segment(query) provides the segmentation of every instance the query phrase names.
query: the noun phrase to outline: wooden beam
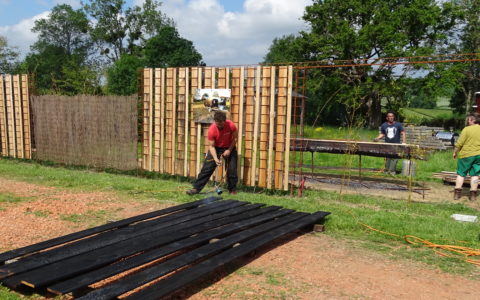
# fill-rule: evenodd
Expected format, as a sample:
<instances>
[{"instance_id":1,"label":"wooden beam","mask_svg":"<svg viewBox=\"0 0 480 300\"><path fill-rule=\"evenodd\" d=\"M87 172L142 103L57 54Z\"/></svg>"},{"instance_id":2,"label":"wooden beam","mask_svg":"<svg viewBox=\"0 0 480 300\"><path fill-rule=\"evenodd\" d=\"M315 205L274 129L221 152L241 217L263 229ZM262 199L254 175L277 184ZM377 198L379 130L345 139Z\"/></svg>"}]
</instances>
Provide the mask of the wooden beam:
<instances>
[{"instance_id":1,"label":"wooden beam","mask_svg":"<svg viewBox=\"0 0 480 300\"><path fill-rule=\"evenodd\" d=\"M161 124L163 121L160 116L161 104L160 106L161 84L161 69L157 68L155 70L154 68L155 80L154 107L154 143L153 147L154 151L153 156L154 157L153 162L153 170L159 173L160 169L160 138Z\"/></svg>"},{"instance_id":2,"label":"wooden beam","mask_svg":"<svg viewBox=\"0 0 480 300\"><path fill-rule=\"evenodd\" d=\"M184 137L185 135L184 148L184 169L183 176L187 177L188 175L189 162L188 158L189 158L188 152L189 146L188 148L189 134L189 120L190 116L189 112L190 108L190 84L189 75L190 69L186 67L185 82L185 132Z\"/></svg>"},{"instance_id":3,"label":"wooden beam","mask_svg":"<svg viewBox=\"0 0 480 300\"><path fill-rule=\"evenodd\" d=\"M287 107L286 129L285 150L285 155L284 178L284 185L283 189L287 192L289 185L289 176L290 154L290 147L291 125L292 103L292 99L293 77L293 67L289 65L288 70L288 74Z\"/></svg>"},{"instance_id":4,"label":"wooden beam","mask_svg":"<svg viewBox=\"0 0 480 300\"><path fill-rule=\"evenodd\" d=\"M195 117L193 111L193 107L194 101L193 97L199 85L199 75L201 68L195 67L191 69L191 96L189 100L190 104L190 146L189 169L189 177L195 178L199 171L197 167L197 126L195 122Z\"/></svg>"},{"instance_id":5,"label":"wooden beam","mask_svg":"<svg viewBox=\"0 0 480 300\"><path fill-rule=\"evenodd\" d=\"M24 74L21 77L22 100L23 112L23 118L24 122L23 123L24 128L23 132L24 132L23 138L24 136L25 154L25 158L30 159L32 158L32 154L31 131L30 109L30 105L29 98L30 100L29 88L29 84L28 75Z\"/></svg>"},{"instance_id":6,"label":"wooden beam","mask_svg":"<svg viewBox=\"0 0 480 300\"><path fill-rule=\"evenodd\" d=\"M270 113L270 104L271 82L271 67L263 67L262 70L261 98L260 127L259 150L259 169L258 184L260 187L267 188L268 150L269 133Z\"/></svg>"},{"instance_id":7,"label":"wooden beam","mask_svg":"<svg viewBox=\"0 0 480 300\"><path fill-rule=\"evenodd\" d=\"M8 142L8 138L7 117L7 112L5 84L4 76L0 73L0 124L2 155L3 156L9 156Z\"/></svg>"},{"instance_id":8,"label":"wooden beam","mask_svg":"<svg viewBox=\"0 0 480 300\"><path fill-rule=\"evenodd\" d=\"M149 149L148 166L148 170L151 171L153 170L153 132L154 118L153 120L154 114L153 107L154 79L154 73L152 68L149 69L149 86L150 88L148 100L149 104Z\"/></svg>"},{"instance_id":9,"label":"wooden beam","mask_svg":"<svg viewBox=\"0 0 480 300\"><path fill-rule=\"evenodd\" d=\"M279 69L277 96L277 112L276 121L275 148L275 164L274 168L275 172L275 189L282 189L284 185L283 184L284 175L283 172L284 162L285 142L285 138L287 118L287 97L288 75L288 67L282 66Z\"/></svg>"},{"instance_id":10,"label":"wooden beam","mask_svg":"<svg viewBox=\"0 0 480 300\"><path fill-rule=\"evenodd\" d=\"M15 105L14 107L13 90L13 75L6 75L5 87L6 93L8 119L7 122L8 126L9 148L9 153L11 157L17 157L17 153L16 138L17 140L15 126L16 128L14 112Z\"/></svg>"},{"instance_id":11,"label":"wooden beam","mask_svg":"<svg viewBox=\"0 0 480 300\"><path fill-rule=\"evenodd\" d=\"M160 121L161 119L160 126L160 162L160 172L163 173L165 172L165 134L166 128L165 109L165 105L166 101L165 96L166 69L162 67L160 77Z\"/></svg>"},{"instance_id":12,"label":"wooden beam","mask_svg":"<svg viewBox=\"0 0 480 300\"><path fill-rule=\"evenodd\" d=\"M239 92L240 96L239 101L240 99L239 106L239 119L238 128L239 132L238 139L239 137L238 143L238 147L237 151L238 155L238 160L237 167L239 171L239 179L243 181L244 175L244 170L243 165L244 159L243 155L244 127L244 99L245 93L244 88L245 80L244 82L245 74L245 70L243 66L240 69L240 88Z\"/></svg>"},{"instance_id":13,"label":"wooden beam","mask_svg":"<svg viewBox=\"0 0 480 300\"><path fill-rule=\"evenodd\" d=\"M244 168L244 176L243 180L244 184L251 186L252 185L252 181L253 151L252 152L253 145L254 122L255 110L255 103L254 99L255 95L255 67L247 67L247 85L246 89L245 122L245 131Z\"/></svg>"},{"instance_id":14,"label":"wooden beam","mask_svg":"<svg viewBox=\"0 0 480 300\"><path fill-rule=\"evenodd\" d=\"M274 148L274 144L275 126L274 128L275 120L275 81L276 67L272 66L271 68L270 91L270 105L269 110L270 108L269 115L270 113L269 132L268 152L267 183L267 188L270 189L272 188L272 165L274 153L273 148Z\"/></svg>"},{"instance_id":15,"label":"wooden beam","mask_svg":"<svg viewBox=\"0 0 480 300\"><path fill-rule=\"evenodd\" d=\"M252 152L252 161L251 182L251 186L255 186L257 177L257 152L258 140L259 122L260 108L261 98L260 94L261 76L261 67L257 66L255 74L256 81L255 82L255 95L254 99L255 103L254 120L253 139Z\"/></svg>"},{"instance_id":16,"label":"wooden beam","mask_svg":"<svg viewBox=\"0 0 480 300\"><path fill-rule=\"evenodd\" d=\"M185 142L185 128L187 123L185 118L186 112L186 76L187 68L178 68L178 94L177 119L177 132L176 136L177 140L176 147L176 151L177 159L175 160L176 168L176 174L184 176L185 166L186 161Z\"/></svg>"}]
</instances>

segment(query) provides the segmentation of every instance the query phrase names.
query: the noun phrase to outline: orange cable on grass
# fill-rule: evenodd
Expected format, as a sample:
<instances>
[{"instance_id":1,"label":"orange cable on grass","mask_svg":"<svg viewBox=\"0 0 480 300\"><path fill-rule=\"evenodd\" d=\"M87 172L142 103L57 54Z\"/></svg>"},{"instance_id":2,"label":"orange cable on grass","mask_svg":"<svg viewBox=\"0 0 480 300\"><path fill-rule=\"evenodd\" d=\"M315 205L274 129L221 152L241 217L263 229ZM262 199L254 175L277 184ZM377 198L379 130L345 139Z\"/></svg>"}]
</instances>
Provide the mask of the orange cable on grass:
<instances>
[{"instance_id":1,"label":"orange cable on grass","mask_svg":"<svg viewBox=\"0 0 480 300\"><path fill-rule=\"evenodd\" d=\"M377 229L369 225L363 223L358 220L358 218L349 211L348 212L353 218L357 223L373 231L398 238L403 240L410 244L415 245L425 246L432 249L436 253L441 256L453 258L458 258L458 255L464 256L463 260L468 263L480 266L480 259L474 259L468 258L474 256L480 256L480 249L473 248L454 245L446 245L436 244L429 241L412 235L408 235L402 236L388 232Z\"/></svg>"}]
</instances>

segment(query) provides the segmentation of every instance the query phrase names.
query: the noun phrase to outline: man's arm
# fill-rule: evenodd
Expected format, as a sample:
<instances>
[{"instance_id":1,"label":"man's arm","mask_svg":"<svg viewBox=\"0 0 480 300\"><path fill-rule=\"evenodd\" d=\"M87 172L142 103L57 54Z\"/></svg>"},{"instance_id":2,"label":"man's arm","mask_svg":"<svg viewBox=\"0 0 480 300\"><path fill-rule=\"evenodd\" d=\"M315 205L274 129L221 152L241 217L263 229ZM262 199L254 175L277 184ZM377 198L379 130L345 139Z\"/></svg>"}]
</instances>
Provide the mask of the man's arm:
<instances>
[{"instance_id":1,"label":"man's arm","mask_svg":"<svg viewBox=\"0 0 480 300\"><path fill-rule=\"evenodd\" d=\"M231 153L231 151L235 148L238 138L238 129L236 132L235 130L232 134L233 140L232 138L232 143L229 148L225 151L224 151L223 155L224 157L228 157Z\"/></svg>"},{"instance_id":2,"label":"man's arm","mask_svg":"<svg viewBox=\"0 0 480 300\"><path fill-rule=\"evenodd\" d=\"M217 165L220 165L221 163L221 161L217 156L216 148L214 147L215 143L215 141L213 140L208 140L209 150L213 158Z\"/></svg>"},{"instance_id":3,"label":"man's arm","mask_svg":"<svg viewBox=\"0 0 480 300\"><path fill-rule=\"evenodd\" d=\"M401 130L402 143L405 144L406 144L406 134L404 130L402 132Z\"/></svg>"},{"instance_id":4,"label":"man's arm","mask_svg":"<svg viewBox=\"0 0 480 300\"><path fill-rule=\"evenodd\" d=\"M385 134L384 133L380 133L376 138L374 138L375 143L376 142L385 137Z\"/></svg>"}]
</instances>

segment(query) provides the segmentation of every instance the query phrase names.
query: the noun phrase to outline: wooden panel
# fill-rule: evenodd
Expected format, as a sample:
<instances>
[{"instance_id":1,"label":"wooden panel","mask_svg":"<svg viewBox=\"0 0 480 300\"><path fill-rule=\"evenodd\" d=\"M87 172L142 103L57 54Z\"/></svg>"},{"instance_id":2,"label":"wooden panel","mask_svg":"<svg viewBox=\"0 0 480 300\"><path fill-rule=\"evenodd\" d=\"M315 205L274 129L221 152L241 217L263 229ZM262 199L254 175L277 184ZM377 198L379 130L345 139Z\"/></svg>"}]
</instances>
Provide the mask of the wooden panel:
<instances>
[{"instance_id":1,"label":"wooden panel","mask_svg":"<svg viewBox=\"0 0 480 300\"><path fill-rule=\"evenodd\" d=\"M270 90L270 96L269 117L270 121L269 126L269 132L268 151L267 184L267 188L270 189L272 188L272 165L274 154L273 150L274 146L275 126L274 128L275 120L275 81L276 67L271 67Z\"/></svg>"},{"instance_id":2,"label":"wooden panel","mask_svg":"<svg viewBox=\"0 0 480 300\"><path fill-rule=\"evenodd\" d=\"M176 136L177 140L176 147L177 145L176 155L177 153L177 158L175 162L176 175L187 175L184 173L185 169L185 159L186 155L185 148L185 137L186 129L185 131L186 119L186 106L187 84L186 82L187 78L187 68L178 68L178 94L177 117L177 134Z\"/></svg>"},{"instance_id":3,"label":"wooden panel","mask_svg":"<svg viewBox=\"0 0 480 300\"><path fill-rule=\"evenodd\" d=\"M292 107L292 94L293 72L293 67L289 65L288 70L288 79L287 102L287 108L286 127L285 150L285 155L284 178L284 184L283 188L286 192L288 189L288 185L290 158L290 139L291 135L290 133L291 129Z\"/></svg>"},{"instance_id":4,"label":"wooden panel","mask_svg":"<svg viewBox=\"0 0 480 300\"><path fill-rule=\"evenodd\" d=\"M151 144L150 135L150 95L152 87L150 85L150 78L151 74L150 69L144 69L143 72L143 168L146 170L150 170L150 163L149 165L150 157Z\"/></svg>"},{"instance_id":5,"label":"wooden panel","mask_svg":"<svg viewBox=\"0 0 480 300\"><path fill-rule=\"evenodd\" d=\"M245 75L245 71L244 67L240 67L240 88L239 92L240 94L240 99L239 119L238 128L239 132L238 151L238 161L237 165L239 173L239 179L243 181L244 173L243 163L244 159L243 154L244 153L243 149L244 133L244 98L245 92L244 87L245 83L244 79Z\"/></svg>"},{"instance_id":6,"label":"wooden panel","mask_svg":"<svg viewBox=\"0 0 480 300\"><path fill-rule=\"evenodd\" d=\"M270 113L271 79L271 67L263 67L262 70L261 102L260 130L259 149L259 169L258 186L266 188L267 186L267 174L268 152Z\"/></svg>"},{"instance_id":7,"label":"wooden panel","mask_svg":"<svg viewBox=\"0 0 480 300\"><path fill-rule=\"evenodd\" d=\"M19 158L24 158L24 149L23 128L24 130L23 121L22 96L20 84L20 75L13 75L13 88L14 108L15 128L16 140L15 142L17 147L17 151L16 156Z\"/></svg>"},{"instance_id":8,"label":"wooden panel","mask_svg":"<svg viewBox=\"0 0 480 300\"><path fill-rule=\"evenodd\" d=\"M25 158L30 159L32 158L31 153L31 126L30 115L29 86L28 75L21 75L21 82L22 98L23 124L23 133Z\"/></svg>"},{"instance_id":9,"label":"wooden panel","mask_svg":"<svg viewBox=\"0 0 480 300\"><path fill-rule=\"evenodd\" d=\"M275 178L275 189L282 189L284 185L283 184L284 175L283 173L284 163L285 141L285 137L287 118L287 98L288 76L288 68L283 66L279 67L277 103L277 114L276 118L277 122L276 126L275 145L275 162L274 166Z\"/></svg>"},{"instance_id":10,"label":"wooden panel","mask_svg":"<svg viewBox=\"0 0 480 300\"><path fill-rule=\"evenodd\" d=\"M166 101L165 96L165 92L166 70L162 67L160 77L160 121L161 119L160 126L160 155L159 159L160 165L160 172L165 173L165 134L166 130L165 105Z\"/></svg>"},{"instance_id":11,"label":"wooden panel","mask_svg":"<svg viewBox=\"0 0 480 300\"><path fill-rule=\"evenodd\" d=\"M9 154L8 144L7 123L6 99L5 89L5 85L4 76L0 74L0 128L1 144L2 156L8 156Z\"/></svg>"},{"instance_id":12,"label":"wooden panel","mask_svg":"<svg viewBox=\"0 0 480 300\"><path fill-rule=\"evenodd\" d=\"M194 119L193 110L193 96L191 96L189 100L191 104L190 107L190 146L189 169L189 177L195 178L199 171L197 167L197 127ZM195 94L196 90L199 86L199 82L201 74L201 68L191 68L191 95Z\"/></svg>"},{"instance_id":13,"label":"wooden panel","mask_svg":"<svg viewBox=\"0 0 480 300\"><path fill-rule=\"evenodd\" d=\"M253 155L252 151L253 145L254 119L255 99L254 101L255 93L255 68L250 66L247 70L246 102L245 107L245 134L244 141L245 139L244 158L244 167L243 182L247 185L251 185L252 179L252 165Z\"/></svg>"},{"instance_id":14,"label":"wooden panel","mask_svg":"<svg viewBox=\"0 0 480 300\"><path fill-rule=\"evenodd\" d=\"M227 69L225 68L219 68L218 71L218 83L217 88L220 89L226 89L228 88L227 83L227 76L228 78ZM216 173L217 182L218 181L224 182L225 180L225 174L224 166L222 166L217 168ZM227 119L231 119L231 115L229 112L227 115Z\"/></svg>"},{"instance_id":15,"label":"wooden panel","mask_svg":"<svg viewBox=\"0 0 480 300\"><path fill-rule=\"evenodd\" d=\"M176 109L175 104L176 84L176 68L167 68L166 73L166 138L166 166L165 171L170 174L175 174L175 167L174 163L175 155L175 118L175 113Z\"/></svg>"},{"instance_id":16,"label":"wooden panel","mask_svg":"<svg viewBox=\"0 0 480 300\"><path fill-rule=\"evenodd\" d=\"M252 159L251 186L255 186L257 177L257 156L258 140L259 122L260 108L261 98L260 94L261 76L261 68L259 65L256 70L255 91L255 96L254 100L255 100L254 123L253 140L252 151Z\"/></svg>"},{"instance_id":17,"label":"wooden panel","mask_svg":"<svg viewBox=\"0 0 480 300\"><path fill-rule=\"evenodd\" d=\"M204 68L204 88L211 88L211 89L215 88L215 68L211 67L206 67L208 68ZM203 145L203 147L205 155L208 151L207 135L208 129L208 125L203 124L205 125L202 125Z\"/></svg>"},{"instance_id":18,"label":"wooden panel","mask_svg":"<svg viewBox=\"0 0 480 300\"><path fill-rule=\"evenodd\" d=\"M154 71L153 69L149 69L149 80L150 80L149 84L150 90L148 99L149 105L149 149L148 166L148 170L152 171L153 169L153 128L154 106L153 108L154 102L153 98L154 96Z\"/></svg>"},{"instance_id":19,"label":"wooden panel","mask_svg":"<svg viewBox=\"0 0 480 300\"><path fill-rule=\"evenodd\" d=\"M184 156L185 154L183 176L188 176L188 171L189 165L188 161L189 155L188 151L189 147L188 145L189 137L189 128L190 110L190 91L189 68L186 68L185 89L185 117L184 126L185 130L184 139Z\"/></svg>"},{"instance_id":20,"label":"wooden panel","mask_svg":"<svg viewBox=\"0 0 480 300\"><path fill-rule=\"evenodd\" d=\"M16 140L15 123L14 112L13 89L13 82L12 75L5 75L5 84L6 106L7 119L8 141L8 150L11 157L17 157Z\"/></svg>"},{"instance_id":21,"label":"wooden panel","mask_svg":"<svg viewBox=\"0 0 480 300\"><path fill-rule=\"evenodd\" d=\"M160 112L161 108L160 104L161 86L161 69L155 69L154 72L155 76L154 83L155 81L154 98L154 130L153 153L153 170L160 173L160 134L162 126L162 121L163 121L160 117Z\"/></svg>"}]
</instances>

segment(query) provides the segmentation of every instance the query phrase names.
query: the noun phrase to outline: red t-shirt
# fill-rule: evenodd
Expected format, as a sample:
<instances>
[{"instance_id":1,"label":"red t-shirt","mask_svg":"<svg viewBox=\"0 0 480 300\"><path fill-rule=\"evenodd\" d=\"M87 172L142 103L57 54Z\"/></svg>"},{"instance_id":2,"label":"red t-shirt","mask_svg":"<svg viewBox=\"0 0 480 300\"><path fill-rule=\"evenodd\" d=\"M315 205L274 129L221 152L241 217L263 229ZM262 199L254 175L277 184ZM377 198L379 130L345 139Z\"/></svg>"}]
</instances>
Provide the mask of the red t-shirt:
<instances>
[{"instance_id":1,"label":"red t-shirt","mask_svg":"<svg viewBox=\"0 0 480 300\"><path fill-rule=\"evenodd\" d=\"M231 146L233 139L233 133L237 131L237 129L234 123L230 120L226 120L223 129L220 131L214 122L209 128L208 131L208 140L213 141L214 141L214 146L216 147L223 148L227 148Z\"/></svg>"}]
</instances>

